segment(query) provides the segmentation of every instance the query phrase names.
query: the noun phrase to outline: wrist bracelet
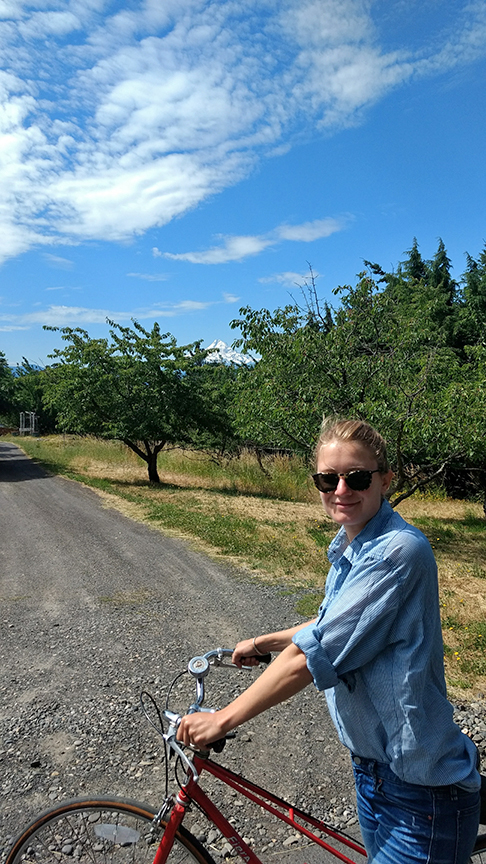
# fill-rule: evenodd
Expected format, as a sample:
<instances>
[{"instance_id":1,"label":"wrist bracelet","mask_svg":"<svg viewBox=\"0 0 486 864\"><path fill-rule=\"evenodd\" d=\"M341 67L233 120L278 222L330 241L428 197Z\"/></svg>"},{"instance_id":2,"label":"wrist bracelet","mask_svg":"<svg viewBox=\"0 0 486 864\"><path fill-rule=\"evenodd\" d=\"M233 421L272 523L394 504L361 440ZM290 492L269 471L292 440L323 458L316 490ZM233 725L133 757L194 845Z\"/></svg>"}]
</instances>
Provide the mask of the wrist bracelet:
<instances>
[{"instance_id":1,"label":"wrist bracelet","mask_svg":"<svg viewBox=\"0 0 486 864\"><path fill-rule=\"evenodd\" d=\"M264 652L261 652L256 645L256 637L253 637L252 643L253 641L253 647L255 651L258 656L265 656Z\"/></svg>"}]
</instances>

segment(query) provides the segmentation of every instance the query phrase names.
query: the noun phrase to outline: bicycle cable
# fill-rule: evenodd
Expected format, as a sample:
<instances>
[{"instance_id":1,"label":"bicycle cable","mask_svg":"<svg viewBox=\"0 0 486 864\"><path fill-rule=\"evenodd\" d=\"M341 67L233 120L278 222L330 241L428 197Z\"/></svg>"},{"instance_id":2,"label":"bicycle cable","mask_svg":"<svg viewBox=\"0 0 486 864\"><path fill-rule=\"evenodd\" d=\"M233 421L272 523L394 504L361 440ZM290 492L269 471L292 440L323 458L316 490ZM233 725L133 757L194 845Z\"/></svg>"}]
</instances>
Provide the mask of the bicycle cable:
<instances>
[{"instance_id":1,"label":"bicycle cable","mask_svg":"<svg viewBox=\"0 0 486 864\"><path fill-rule=\"evenodd\" d=\"M165 710L169 710L169 698L171 694L172 690L174 686L177 682L183 675L188 674L188 670L186 669L176 675L170 684L166 695Z\"/></svg>"},{"instance_id":2,"label":"bicycle cable","mask_svg":"<svg viewBox=\"0 0 486 864\"><path fill-rule=\"evenodd\" d=\"M155 699L148 691L142 691L140 695L140 704L143 712L147 720L157 733L162 737L164 749L164 754L162 760L164 764L165 774L165 799L168 795L169 785L169 771L168 762L167 743L164 737L164 725L162 715ZM159 729L150 716L144 702L144 699L148 699L155 710L160 728Z\"/></svg>"}]
</instances>

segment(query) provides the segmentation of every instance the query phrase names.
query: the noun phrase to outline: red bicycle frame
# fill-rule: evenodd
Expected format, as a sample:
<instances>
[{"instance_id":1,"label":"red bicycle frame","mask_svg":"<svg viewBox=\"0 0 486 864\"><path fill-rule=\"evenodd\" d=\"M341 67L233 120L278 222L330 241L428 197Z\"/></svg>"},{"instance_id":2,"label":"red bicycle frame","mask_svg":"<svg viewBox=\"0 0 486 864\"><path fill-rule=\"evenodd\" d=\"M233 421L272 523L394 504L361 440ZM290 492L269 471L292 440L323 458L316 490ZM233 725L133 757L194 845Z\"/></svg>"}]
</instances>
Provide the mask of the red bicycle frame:
<instances>
[{"instance_id":1,"label":"red bicycle frame","mask_svg":"<svg viewBox=\"0 0 486 864\"><path fill-rule=\"evenodd\" d=\"M346 864L356 864L345 854L315 834L316 830L366 858L366 852L362 845L310 815L290 805L282 799L209 759L194 754L194 767L199 775L205 770L218 779L284 822ZM154 864L165 864L177 831L184 817L188 805L194 801L218 829L242 860L251 864L262 864L261 861L200 787L191 775L179 792L154 860ZM315 831L310 830L306 825L311 826Z\"/></svg>"}]
</instances>

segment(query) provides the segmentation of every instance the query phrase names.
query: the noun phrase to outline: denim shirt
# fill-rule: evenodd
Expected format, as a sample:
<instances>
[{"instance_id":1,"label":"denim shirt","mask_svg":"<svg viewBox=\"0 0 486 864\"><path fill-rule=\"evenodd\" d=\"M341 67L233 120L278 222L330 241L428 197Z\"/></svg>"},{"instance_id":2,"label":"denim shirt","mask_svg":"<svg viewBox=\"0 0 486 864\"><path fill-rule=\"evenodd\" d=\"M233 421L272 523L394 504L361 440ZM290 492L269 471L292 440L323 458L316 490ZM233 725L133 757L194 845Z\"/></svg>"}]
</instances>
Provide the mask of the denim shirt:
<instances>
[{"instance_id":1,"label":"denim shirt","mask_svg":"<svg viewBox=\"0 0 486 864\"><path fill-rule=\"evenodd\" d=\"M331 715L341 741L355 755L387 763L398 777L406 782L430 786L457 784L466 789L476 789L480 786L475 745L452 720L453 710L447 699L443 663L443 648L438 596L437 567L431 547L424 535L395 512L387 501L383 501L379 511L350 543L342 527L330 545L328 555L332 565L326 583L326 593L316 621L296 633L292 640L304 653L317 690L324 690Z\"/></svg>"}]
</instances>

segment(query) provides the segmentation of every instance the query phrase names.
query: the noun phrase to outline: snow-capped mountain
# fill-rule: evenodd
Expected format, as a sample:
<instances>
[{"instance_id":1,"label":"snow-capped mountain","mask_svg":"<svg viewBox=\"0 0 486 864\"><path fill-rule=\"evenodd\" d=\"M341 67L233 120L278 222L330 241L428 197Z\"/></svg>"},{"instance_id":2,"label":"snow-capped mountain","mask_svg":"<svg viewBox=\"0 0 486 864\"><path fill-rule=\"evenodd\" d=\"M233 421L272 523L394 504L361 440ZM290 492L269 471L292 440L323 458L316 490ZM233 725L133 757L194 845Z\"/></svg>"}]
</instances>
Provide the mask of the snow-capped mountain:
<instances>
[{"instance_id":1,"label":"snow-capped mountain","mask_svg":"<svg viewBox=\"0 0 486 864\"><path fill-rule=\"evenodd\" d=\"M245 365L250 366L254 364L254 360L247 355L242 354L229 347L226 343L221 340L215 340L205 349L211 352L207 357L206 362L211 363L216 363L233 364L242 366Z\"/></svg>"}]
</instances>

